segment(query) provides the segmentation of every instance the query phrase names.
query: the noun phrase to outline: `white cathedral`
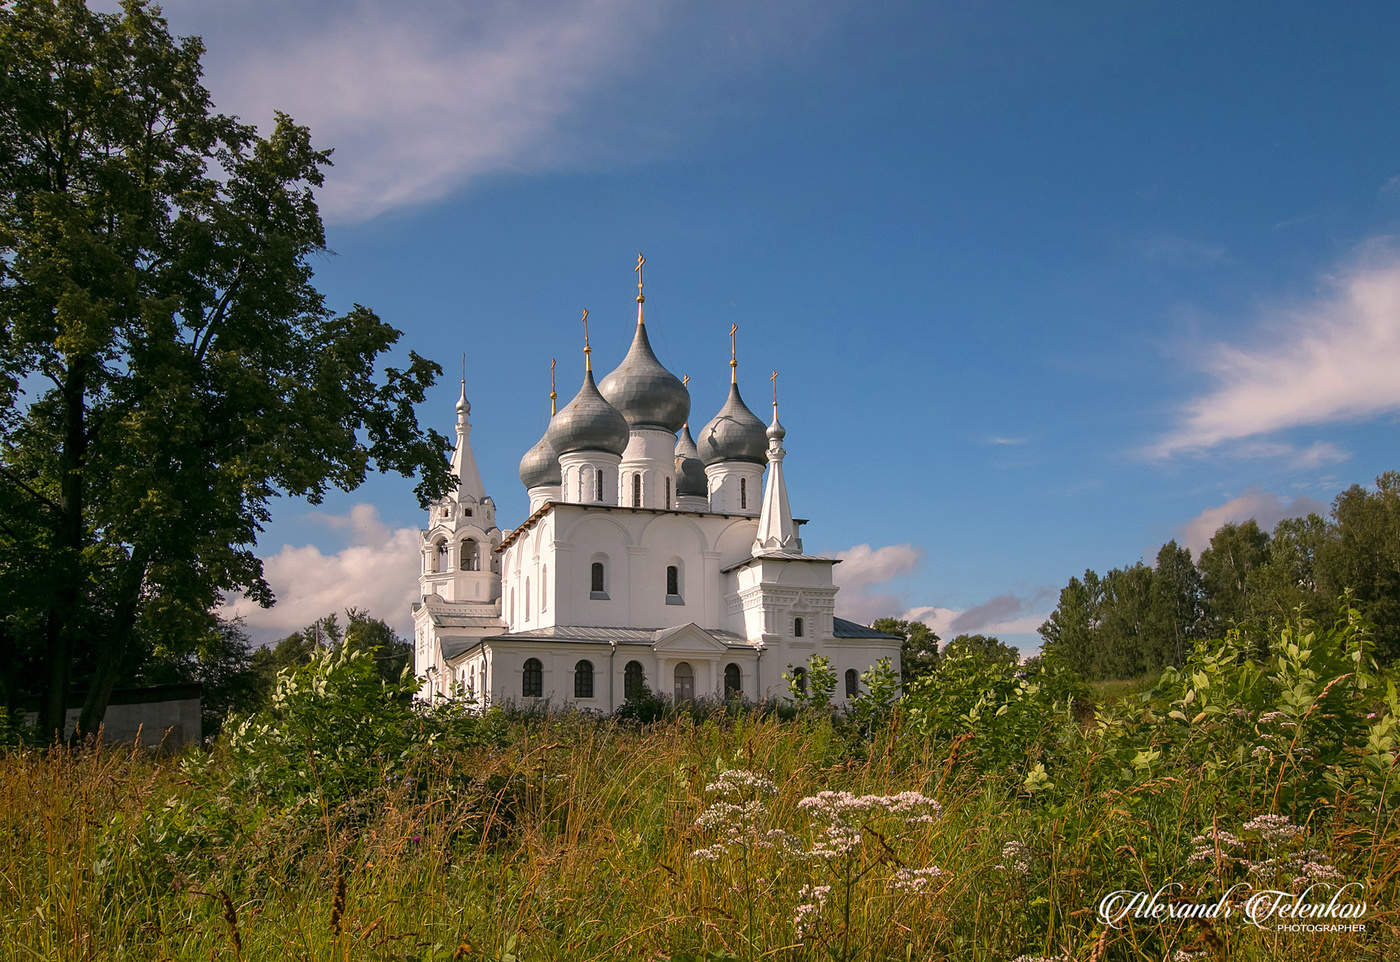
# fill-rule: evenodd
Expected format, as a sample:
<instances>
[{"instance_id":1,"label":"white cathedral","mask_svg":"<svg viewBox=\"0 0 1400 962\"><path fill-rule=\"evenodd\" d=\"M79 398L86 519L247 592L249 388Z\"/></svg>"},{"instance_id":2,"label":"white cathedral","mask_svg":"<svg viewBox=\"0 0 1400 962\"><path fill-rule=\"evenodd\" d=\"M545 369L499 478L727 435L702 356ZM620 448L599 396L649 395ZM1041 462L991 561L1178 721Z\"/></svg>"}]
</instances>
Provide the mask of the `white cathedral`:
<instances>
[{"instance_id":1,"label":"white cathedral","mask_svg":"<svg viewBox=\"0 0 1400 962\"><path fill-rule=\"evenodd\" d=\"M529 497L529 516L511 531L501 531L472 454L465 376L456 409L456 445L451 464L457 488L432 506L422 538L421 601L414 604L415 673L425 681L418 697L431 701L466 696L485 704L546 702L609 713L645 687L675 699L743 697L754 701L788 693L784 672L799 678L811 655L826 655L836 672L838 704L860 692L860 674L883 658L899 671L901 640L835 616L834 558L804 554L783 473L785 431L778 419L775 382L772 421L765 427L740 398L731 326L731 380L727 400L693 440L689 427L689 387L658 362L644 322L640 254L636 328L630 348L618 367L595 385L584 312L584 376L578 394L558 412L552 389L549 428L520 461L519 476Z\"/></svg>"}]
</instances>

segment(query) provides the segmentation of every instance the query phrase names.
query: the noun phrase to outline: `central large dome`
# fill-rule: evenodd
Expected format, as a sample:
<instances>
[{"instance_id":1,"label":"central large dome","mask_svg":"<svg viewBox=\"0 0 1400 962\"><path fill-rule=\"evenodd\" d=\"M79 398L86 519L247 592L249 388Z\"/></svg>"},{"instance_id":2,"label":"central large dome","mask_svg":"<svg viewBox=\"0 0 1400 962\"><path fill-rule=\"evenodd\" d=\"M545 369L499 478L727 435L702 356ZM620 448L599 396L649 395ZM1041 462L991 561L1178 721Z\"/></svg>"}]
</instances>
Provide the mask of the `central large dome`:
<instances>
[{"instance_id":1,"label":"central large dome","mask_svg":"<svg viewBox=\"0 0 1400 962\"><path fill-rule=\"evenodd\" d=\"M632 343L622 363L599 382L598 390L611 405L622 414L631 429L647 427L662 429L674 435L687 420L690 409L690 397L685 385L662 365L654 354L643 323L638 323Z\"/></svg>"}]
</instances>

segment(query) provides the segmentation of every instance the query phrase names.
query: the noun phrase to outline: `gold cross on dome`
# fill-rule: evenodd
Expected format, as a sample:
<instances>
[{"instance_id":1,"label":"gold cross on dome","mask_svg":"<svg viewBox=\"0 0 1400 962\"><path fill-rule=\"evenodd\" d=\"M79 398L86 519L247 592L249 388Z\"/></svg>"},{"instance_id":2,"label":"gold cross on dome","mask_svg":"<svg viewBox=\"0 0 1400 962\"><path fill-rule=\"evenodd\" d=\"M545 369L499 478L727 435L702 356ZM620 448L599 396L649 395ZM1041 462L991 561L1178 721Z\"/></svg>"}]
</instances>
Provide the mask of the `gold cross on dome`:
<instances>
[{"instance_id":1,"label":"gold cross on dome","mask_svg":"<svg viewBox=\"0 0 1400 962\"><path fill-rule=\"evenodd\" d=\"M688 385L690 380L691 380L688 374L684 374L682 380L683 385L688 389Z\"/></svg>"},{"instance_id":2,"label":"gold cross on dome","mask_svg":"<svg viewBox=\"0 0 1400 962\"><path fill-rule=\"evenodd\" d=\"M776 408L777 402L777 389L776 384L779 373L775 370L773 370L769 380L772 382L773 398L773 403Z\"/></svg>"},{"instance_id":3,"label":"gold cross on dome","mask_svg":"<svg viewBox=\"0 0 1400 962\"><path fill-rule=\"evenodd\" d=\"M737 331L737 324L732 323L729 334L731 342L731 361L736 359L735 336Z\"/></svg>"},{"instance_id":4,"label":"gold cross on dome","mask_svg":"<svg viewBox=\"0 0 1400 962\"><path fill-rule=\"evenodd\" d=\"M637 285L638 291L638 295L641 296L643 287L643 274L642 269L645 262L644 256L640 251L637 256L637 263L634 269L638 277Z\"/></svg>"},{"instance_id":5,"label":"gold cross on dome","mask_svg":"<svg viewBox=\"0 0 1400 962\"><path fill-rule=\"evenodd\" d=\"M556 358L551 358L550 370L551 372L551 390L549 395L551 402L551 415L557 413L555 409L557 396L555 381L555 374Z\"/></svg>"},{"instance_id":6,"label":"gold cross on dome","mask_svg":"<svg viewBox=\"0 0 1400 962\"><path fill-rule=\"evenodd\" d=\"M584 330L585 343L584 350L586 367L586 371L591 371L591 346L589 341L588 326L588 319L589 311L584 308L581 319Z\"/></svg>"}]
</instances>

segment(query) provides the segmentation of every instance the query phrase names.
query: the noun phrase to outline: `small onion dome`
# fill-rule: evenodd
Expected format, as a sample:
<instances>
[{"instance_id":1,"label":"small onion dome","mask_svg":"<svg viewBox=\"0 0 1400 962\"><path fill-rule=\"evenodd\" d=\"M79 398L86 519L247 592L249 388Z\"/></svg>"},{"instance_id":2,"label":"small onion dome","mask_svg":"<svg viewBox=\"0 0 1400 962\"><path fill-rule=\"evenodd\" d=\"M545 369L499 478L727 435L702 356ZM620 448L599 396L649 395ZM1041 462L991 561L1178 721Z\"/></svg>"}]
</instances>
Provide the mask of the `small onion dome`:
<instances>
[{"instance_id":1,"label":"small onion dome","mask_svg":"<svg viewBox=\"0 0 1400 962\"><path fill-rule=\"evenodd\" d=\"M785 438L786 432L778 419L776 405L775 403L772 421L766 430L766 437L772 440L780 441Z\"/></svg>"},{"instance_id":2,"label":"small onion dome","mask_svg":"<svg viewBox=\"0 0 1400 962\"><path fill-rule=\"evenodd\" d=\"M686 386L660 363L651 348L644 324L638 323L628 352L617 368L603 378L599 386L602 396L623 415L631 428L653 427L675 434L687 419L690 411L690 398Z\"/></svg>"},{"instance_id":3,"label":"small onion dome","mask_svg":"<svg viewBox=\"0 0 1400 962\"><path fill-rule=\"evenodd\" d=\"M728 399L718 413L702 430L698 445L698 455L707 466L726 461L737 461L766 464L766 441L765 426L745 405L741 398L736 384L731 383Z\"/></svg>"},{"instance_id":4,"label":"small onion dome","mask_svg":"<svg viewBox=\"0 0 1400 962\"><path fill-rule=\"evenodd\" d=\"M536 444L525 453L519 464L519 476L522 483L527 489L548 485L561 485L562 479L558 456L551 445L546 432Z\"/></svg>"},{"instance_id":5,"label":"small onion dome","mask_svg":"<svg viewBox=\"0 0 1400 962\"><path fill-rule=\"evenodd\" d=\"M696 445L686 424L682 428L681 436L675 448L676 466L675 478L677 496L691 496L708 497L708 486L703 463L699 458Z\"/></svg>"},{"instance_id":6,"label":"small onion dome","mask_svg":"<svg viewBox=\"0 0 1400 962\"><path fill-rule=\"evenodd\" d=\"M587 371L579 393L554 416L545 435L545 441L560 455L579 451L598 450L621 456L630 438L627 420L599 394L591 371Z\"/></svg>"}]
</instances>

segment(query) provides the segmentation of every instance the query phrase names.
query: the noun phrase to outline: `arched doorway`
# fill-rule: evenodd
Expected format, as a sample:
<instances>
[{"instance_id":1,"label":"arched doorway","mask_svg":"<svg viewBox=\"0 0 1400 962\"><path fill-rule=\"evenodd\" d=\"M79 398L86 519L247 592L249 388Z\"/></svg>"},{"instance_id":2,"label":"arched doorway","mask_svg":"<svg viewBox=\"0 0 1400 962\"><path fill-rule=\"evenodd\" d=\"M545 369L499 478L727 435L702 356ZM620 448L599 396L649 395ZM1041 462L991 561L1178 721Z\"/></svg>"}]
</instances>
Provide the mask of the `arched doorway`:
<instances>
[{"instance_id":1,"label":"arched doorway","mask_svg":"<svg viewBox=\"0 0 1400 962\"><path fill-rule=\"evenodd\" d=\"M694 699L694 670L687 662L681 662L676 665L674 673L674 698L677 703Z\"/></svg>"}]
</instances>

